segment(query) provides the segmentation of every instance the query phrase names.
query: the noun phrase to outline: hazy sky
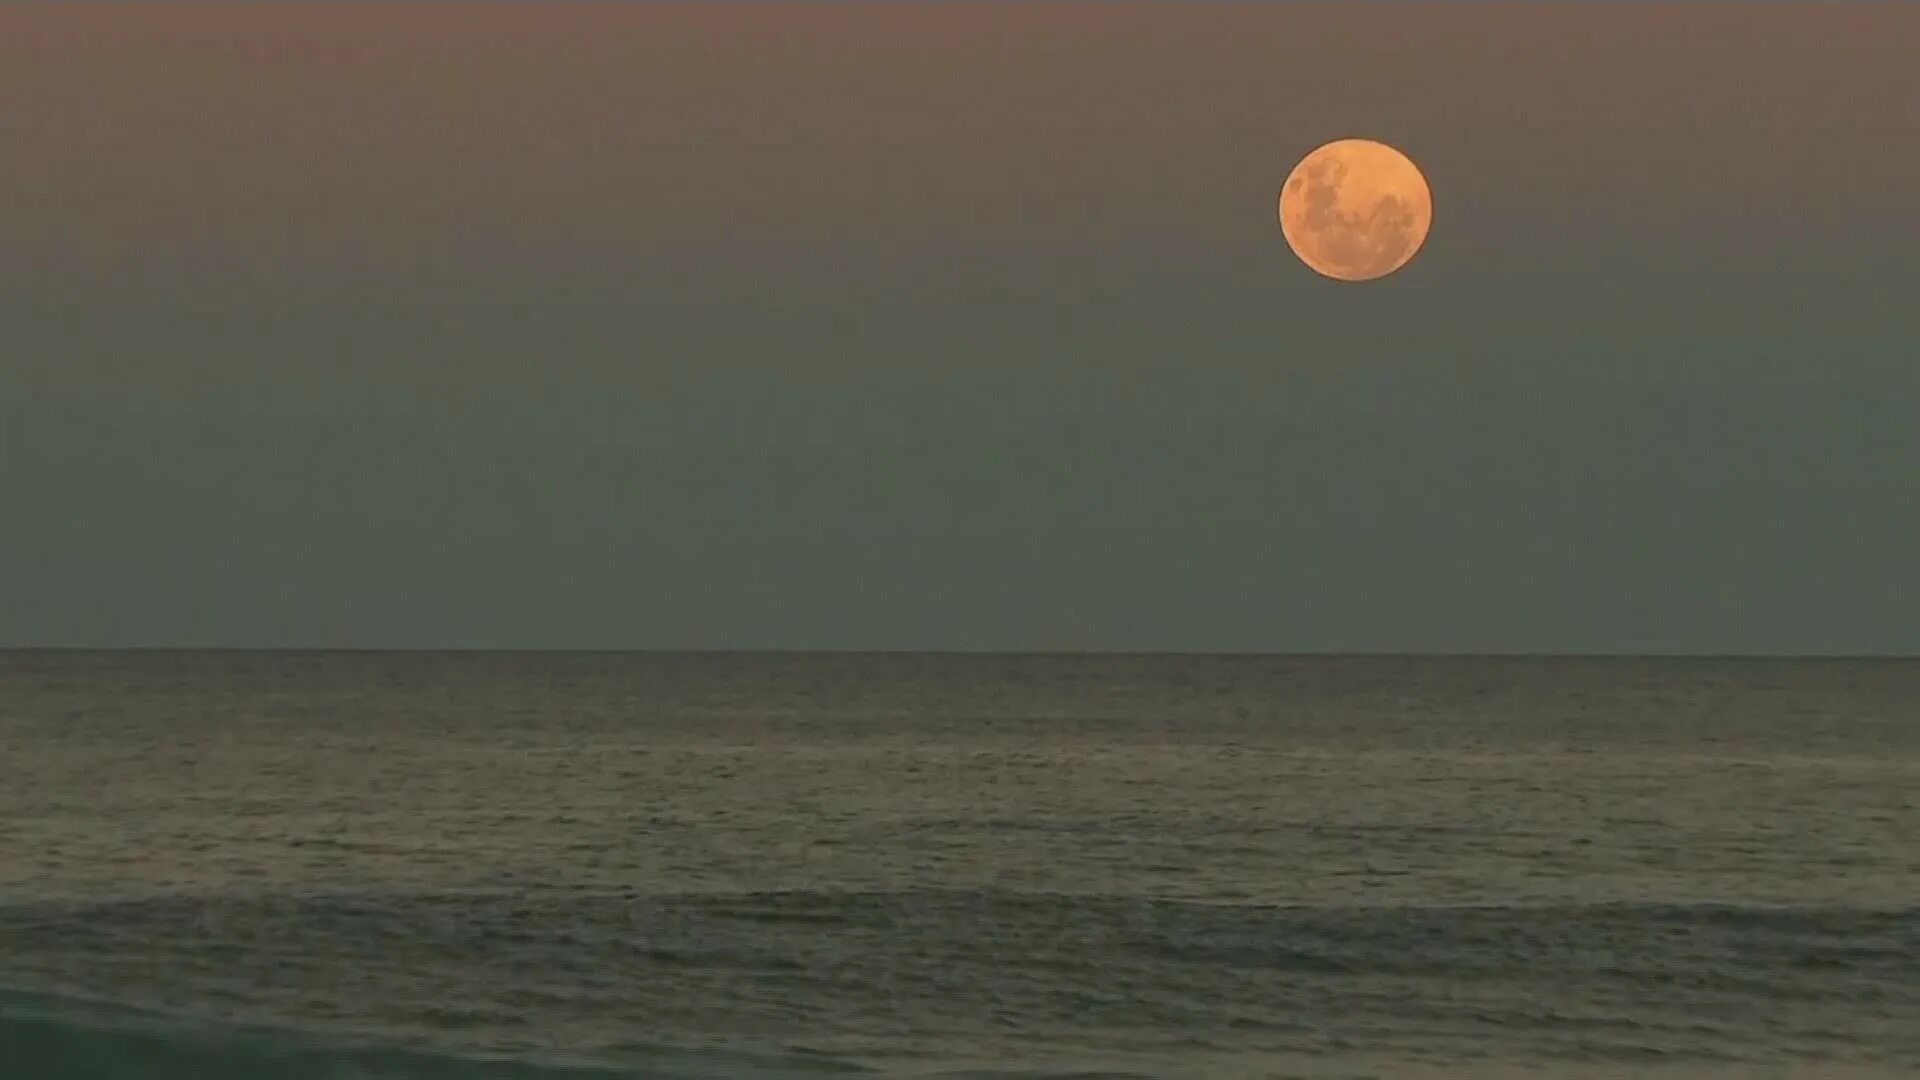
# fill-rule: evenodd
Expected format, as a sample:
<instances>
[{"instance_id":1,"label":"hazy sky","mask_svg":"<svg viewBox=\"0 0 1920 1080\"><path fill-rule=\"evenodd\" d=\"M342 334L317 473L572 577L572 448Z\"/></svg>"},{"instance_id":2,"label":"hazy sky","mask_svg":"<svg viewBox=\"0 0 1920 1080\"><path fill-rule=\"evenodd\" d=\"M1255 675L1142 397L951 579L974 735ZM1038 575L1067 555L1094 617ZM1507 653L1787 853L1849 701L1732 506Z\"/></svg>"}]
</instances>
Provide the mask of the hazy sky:
<instances>
[{"instance_id":1,"label":"hazy sky","mask_svg":"<svg viewBox=\"0 0 1920 1080\"><path fill-rule=\"evenodd\" d=\"M0 643L23 645L875 648L1920 653L1920 4L711 3L620 5L5 5L0 29ZM1393 142L1427 170L1437 207L1429 246L1401 275L1360 287L1317 278L1286 251L1272 205L1286 171L1317 143L1351 134Z\"/></svg>"}]
</instances>

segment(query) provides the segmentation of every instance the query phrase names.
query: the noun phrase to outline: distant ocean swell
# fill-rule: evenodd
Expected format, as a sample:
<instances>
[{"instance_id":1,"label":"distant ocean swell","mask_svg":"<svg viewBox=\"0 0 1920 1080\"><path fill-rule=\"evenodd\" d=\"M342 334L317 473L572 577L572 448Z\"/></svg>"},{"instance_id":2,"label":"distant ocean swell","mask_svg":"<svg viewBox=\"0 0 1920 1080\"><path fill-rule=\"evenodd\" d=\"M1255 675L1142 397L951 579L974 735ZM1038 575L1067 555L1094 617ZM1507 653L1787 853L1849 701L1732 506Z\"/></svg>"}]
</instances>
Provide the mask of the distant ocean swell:
<instances>
[{"instance_id":1,"label":"distant ocean swell","mask_svg":"<svg viewBox=\"0 0 1920 1080\"><path fill-rule=\"evenodd\" d=\"M1899 1066L1920 1061L1920 1044L1903 1028L1920 1009L1920 911L1653 905L1449 908L1299 908L984 892L782 893L649 896L645 894L179 897L85 904L0 906L0 979L18 989L0 996L0 1075L11 1077L686 1077L816 1077L867 1071L924 1077L1026 1041L1088 1048L1090 1068L1151 1061L1169 1047L1306 1059L1364 1048L1467 1061L1496 1049L1501 1060L1740 1063L1761 1034L1808 1064Z\"/></svg>"},{"instance_id":2,"label":"distant ocean swell","mask_svg":"<svg viewBox=\"0 0 1920 1080\"><path fill-rule=\"evenodd\" d=\"M806 1078L840 1076L864 1072L853 1065L713 1051L629 1048L634 1063L617 1067L554 1063L543 1064L441 1050L328 1044L312 1035L223 1027L45 994L0 993L0 1075L41 1080L368 1080L479 1078L506 1080L585 1080L644 1077L666 1080L718 1080L722 1078Z\"/></svg>"}]
</instances>

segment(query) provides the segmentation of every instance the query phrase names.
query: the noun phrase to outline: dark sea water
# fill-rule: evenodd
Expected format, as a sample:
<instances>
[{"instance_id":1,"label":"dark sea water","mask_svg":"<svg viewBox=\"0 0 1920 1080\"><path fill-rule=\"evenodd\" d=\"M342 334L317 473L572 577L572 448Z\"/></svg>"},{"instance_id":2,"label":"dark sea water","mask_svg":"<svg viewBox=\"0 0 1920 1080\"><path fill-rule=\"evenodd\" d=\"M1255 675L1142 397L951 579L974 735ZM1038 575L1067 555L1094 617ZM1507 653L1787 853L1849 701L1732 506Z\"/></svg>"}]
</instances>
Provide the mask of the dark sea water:
<instances>
[{"instance_id":1,"label":"dark sea water","mask_svg":"<svg viewBox=\"0 0 1920 1080\"><path fill-rule=\"evenodd\" d=\"M1920 663L1304 658L0 653L0 1077L1097 1077L1912 1077L1920 1074Z\"/></svg>"}]
</instances>

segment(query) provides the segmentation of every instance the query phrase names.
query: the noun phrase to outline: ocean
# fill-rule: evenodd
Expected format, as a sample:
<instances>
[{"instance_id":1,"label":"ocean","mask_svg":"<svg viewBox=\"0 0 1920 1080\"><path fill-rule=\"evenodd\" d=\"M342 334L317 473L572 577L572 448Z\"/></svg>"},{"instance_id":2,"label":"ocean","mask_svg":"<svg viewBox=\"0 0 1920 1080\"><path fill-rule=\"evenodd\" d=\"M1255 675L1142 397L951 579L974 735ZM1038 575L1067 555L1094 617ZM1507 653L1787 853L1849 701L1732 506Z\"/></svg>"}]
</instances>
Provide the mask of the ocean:
<instances>
[{"instance_id":1,"label":"ocean","mask_svg":"<svg viewBox=\"0 0 1920 1080\"><path fill-rule=\"evenodd\" d=\"M105 653L0 652L0 1078L31 1078L1214 1077L1911 1077L1920 1074L1920 662L1349 657L655 654Z\"/></svg>"}]
</instances>

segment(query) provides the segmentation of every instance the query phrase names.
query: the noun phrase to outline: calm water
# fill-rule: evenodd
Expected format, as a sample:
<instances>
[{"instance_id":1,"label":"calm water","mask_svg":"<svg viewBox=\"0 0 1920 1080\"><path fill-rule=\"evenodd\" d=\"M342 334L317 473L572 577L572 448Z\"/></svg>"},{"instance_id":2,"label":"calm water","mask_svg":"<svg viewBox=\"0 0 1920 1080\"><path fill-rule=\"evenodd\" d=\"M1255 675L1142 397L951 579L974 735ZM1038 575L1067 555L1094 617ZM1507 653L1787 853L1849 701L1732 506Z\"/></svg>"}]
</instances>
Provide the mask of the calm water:
<instances>
[{"instance_id":1,"label":"calm water","mask_svg":"<svg viewBox=\"0 0 1920 1080\"><path fill-rule=\"evenodd\" d=\"M209 654L0 654L0 1076L155 1077L657 1076L1639 1077L1911 1077L1920 1062L1920 663L1060 657Z\"/></svg>"}]
</instances>

